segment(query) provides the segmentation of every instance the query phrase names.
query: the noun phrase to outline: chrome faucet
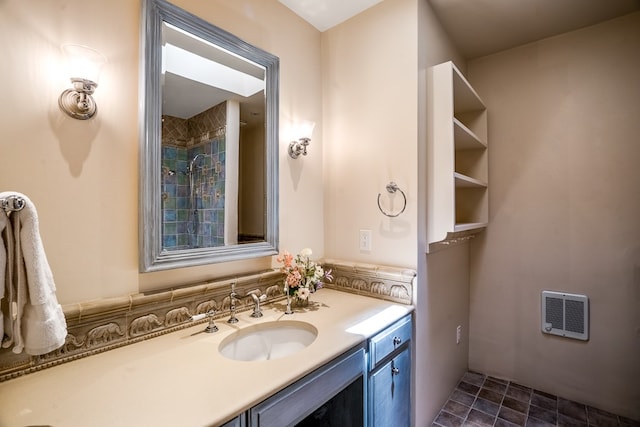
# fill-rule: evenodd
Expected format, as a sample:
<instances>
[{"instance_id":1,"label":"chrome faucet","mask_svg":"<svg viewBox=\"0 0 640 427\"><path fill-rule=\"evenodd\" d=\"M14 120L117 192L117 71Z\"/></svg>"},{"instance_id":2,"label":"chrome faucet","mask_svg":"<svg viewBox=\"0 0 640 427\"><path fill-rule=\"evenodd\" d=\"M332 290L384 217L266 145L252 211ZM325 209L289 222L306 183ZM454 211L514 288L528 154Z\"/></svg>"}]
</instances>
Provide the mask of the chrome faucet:
<instances>
[{"instance_id":1,"label":"chrome faucet","mask_svg":"<svg viewBox=\"0 0 640 427\"><path fill-rule=\"evenodd\" d=\"M231 286L231 292L229 296L230 300L230 317L227 321L227 323L233 324L238 322L238 319L236 317L236 301L238 300L238 296L236 292L235 291L235 281Z\"/></svg>"},{"instance_id":2,"label":"chrome faucet","mask_svg":"<svg viewBox=\"0 0 640 427\"><path fill-rule=\"evenodd\" d=\"M235 284L232 284L232 289L230 295L230 318L226 321L229 323L237 323L238 321L236 314L236 302L243 298L251 297L253 301L254 305L253 313L249 316L256 318L263 317L260 306L260 302L265 301L267 297L266 295L262 295L260 289L256 289L249 292L243 296L239 296L235 291Z\"/></svg>"},{"instance_id":3,"label":"chrome faucet","mask_svg":"<svg viewBox=\"0 0 640 427\"><path fill-rule=\"evenodd\" d=\"M263 316L260 306L260 302L265 301L268 295L264 294L261 294L261 290L257 289L248 293L251 297L253 301L254 305L253 313L250 316L254 318L259 318Z\"/></svg>"}]
</instances>

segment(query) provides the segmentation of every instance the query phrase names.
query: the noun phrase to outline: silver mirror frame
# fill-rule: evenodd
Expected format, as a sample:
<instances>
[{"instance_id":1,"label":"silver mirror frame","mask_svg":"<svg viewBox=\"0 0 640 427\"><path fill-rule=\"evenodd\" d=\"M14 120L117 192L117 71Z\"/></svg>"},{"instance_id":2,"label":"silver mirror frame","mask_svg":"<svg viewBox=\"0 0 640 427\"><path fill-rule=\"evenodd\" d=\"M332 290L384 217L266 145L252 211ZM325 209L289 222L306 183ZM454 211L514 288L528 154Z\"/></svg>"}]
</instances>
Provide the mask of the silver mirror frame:
<instances>
[{"instance_id":1,"label":"silver mirror frame","mask_svg":"<svg viewBox=\"0 0 640 427\"><path fill-rule=\"evenodd\" d=\"M163 0L143 0L141 39L140 95L140 136L139 223L139 272L146 272L241 260L251 258L271 256L278 253L278 121L279 89L279 61L278 57L249 44L230 33L215 26L194 15ZM266 71L266 132L266 186L266 233L264 242L250 243L217 247L163 251L162 246L161 176L161 89L161 33L162 21L180 28L264 67Z\"/></svg>"}]
</instances>

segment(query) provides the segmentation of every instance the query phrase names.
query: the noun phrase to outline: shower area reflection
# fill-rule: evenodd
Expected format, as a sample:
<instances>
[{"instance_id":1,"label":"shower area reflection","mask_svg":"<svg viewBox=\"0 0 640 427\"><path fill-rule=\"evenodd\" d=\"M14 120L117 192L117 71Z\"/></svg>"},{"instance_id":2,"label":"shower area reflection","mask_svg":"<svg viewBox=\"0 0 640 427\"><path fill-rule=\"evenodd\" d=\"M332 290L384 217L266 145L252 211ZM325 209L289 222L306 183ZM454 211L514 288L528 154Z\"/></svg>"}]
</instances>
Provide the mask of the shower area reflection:
<instances>
[{"instance_id":1,"label":"shower area reflection","mask_svg":"<svg viewBox=\"0 0 640 427\"><path fill-rule=\"evenodd\" d=\"M166 115L163 119L163 134L174 135L162 143L162 218L163 222L162 233L162 250L174 250L221 246L225 245L225 158L226 154L225 143L226 132L224 126L203 132L195 138L169 132L179 130L184 127L180 120Z\"/></svg>"},{"instance_id":2,"label":"shower area reflection","mask_svg":"<svg viewBox=\"0 0 640 427\"><path fill-rule=\"evenodd\" d=\"M227 246L265 241L266 219L265 176L266 153L264 123L260 119L250 126L240 119L240 104L233 100L228 100L186 119L166 114L162 116L161 183L161 244L163 252Z\"/></svg>"},{"instance_id":3,"label":"shower area reflection","mask_svg":"<svg viewBox=\"0 0 640 427\"><path fill-rule=\"evenodd\" d=\"M189 248L217 246L224 243L215 241L216 238L223 238L223 230L218 230L219 226L223 226L224 216L218 214L215 209L224 212L224 205L216 207L217 201L223 200L221 192L215 186L215 175L219 175L220 162L213 163L211 155L200 153L194 156L189 163L187 171L189 186L189 210L187 220L187 234L189 241Z\"/></svg>"}]
</instances>

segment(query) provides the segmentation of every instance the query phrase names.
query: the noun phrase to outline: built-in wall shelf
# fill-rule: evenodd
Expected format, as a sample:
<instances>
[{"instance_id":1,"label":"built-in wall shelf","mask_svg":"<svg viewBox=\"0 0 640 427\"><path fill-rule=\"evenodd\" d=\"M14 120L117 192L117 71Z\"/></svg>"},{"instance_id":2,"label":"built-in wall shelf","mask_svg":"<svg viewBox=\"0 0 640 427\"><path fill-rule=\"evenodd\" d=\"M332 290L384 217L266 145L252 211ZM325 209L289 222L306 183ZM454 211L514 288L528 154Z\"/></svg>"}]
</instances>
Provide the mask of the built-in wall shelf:
<instances>
[{"instance_id":1,"label":"built-in wall shelf","mask_svg":"<svg viewBox=\"0 0 640 427\"><path fill-rule=\"evenodd\" d=\"M433 242L428 245L428 253L432 253L464 243L475 237L478 233L482 232L486 226L486 224L480 223L470 223L468 224L457 224L455 232L448 233L446 237L442 241Z\"/></svg>"},{"instance_id":2,"label":"built-in wall shelf","mask_svg":"<svg viewBox=\"0 0 640 427\"><path fill-rule=\"evenodd\" d=\"M451 61L432 67L429 72L428 90L429 120L431 128L428 140L428 157L427 164L429 169L428 182L427 239L430 251L468 240L487 226L488 220L488 167L487 112L483 102L462 74Z\"/></svg>"},{"instance_id":3,"label":"built-in wall shelf","mask_svg":"<svg viewBox=\"0 0 640 427\"><path fill-rule=\"evenodd\" d=\"M455 188L486 188L487 184L486 183L474 178L466 176L458 172L454 172Z\"/></svg>"},{"instance_id":4,"label":"built-in wall shelf","mask_svg":"<svg viewBox=\"0 0 640 427\"><path fill-rule=\"evenodd\" d=\"M455 118L453 119L454 129L454 136L456 143L456 150L461 150L486 149L486 142L483 141L461 122Z\"/></svg>"},{"instance_id":5,"label":"built-in wall shelf","mask_svg":"<svg viewBox=\"0 0 640 427\"><path fill-rule=\"evenodd\" d=\"M452 239L458 238L461 236L456 236L455 233L466 231L476 230L484 228L487 226L487 223L459 223L455 225L454 229L454 233L450 233L452 234L447 238Z\"/></svg>"}]
</instances>

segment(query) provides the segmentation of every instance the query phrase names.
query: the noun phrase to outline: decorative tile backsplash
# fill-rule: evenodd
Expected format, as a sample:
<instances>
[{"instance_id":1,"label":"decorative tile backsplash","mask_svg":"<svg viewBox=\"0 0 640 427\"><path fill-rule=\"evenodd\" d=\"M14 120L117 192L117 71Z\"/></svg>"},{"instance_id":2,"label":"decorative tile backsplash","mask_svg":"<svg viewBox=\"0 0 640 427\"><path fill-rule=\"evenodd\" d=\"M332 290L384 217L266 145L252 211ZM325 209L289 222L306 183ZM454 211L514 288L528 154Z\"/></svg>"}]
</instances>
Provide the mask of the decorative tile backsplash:
<instances>
[{"instance_id":1,"label":"decorative tile backsplash","mask_svg":"<svg viewBox=\"0 0 640 427\"><path fill-rule=\"evenodd\" d=\"M282 274L278 271L270 270L265 272L225 279L158 292L112 298L64 306L63 310L67 321L68 333L65 344L60 348L43 356L30 356L24 353L16 355L9 349L0 349L0 382L8 379L76 359L137 342L193 325L190 319L192 315L203 314L214 308L218 314L214 317L222 317L229 314L230 293L231 285L235 283L238 294L243 295L256 289L267 296L267 303L283 297L282 282ZM242 299L236 303L238 311L249 309L252 305L248 299Z\"/></svg>"},{"instance_id":2,"label":"decorative tile backsplash","mask_svg":"<svg viewBox=\"0 0 640 427\"><path fill-rule=\"evenodd\" d=\"M324 286L343 291L387 300L403 304L413 304L413 293L416 274L414 270L367 264L326 259L323 263L324 270L331 269L334 280Z\"/></svg>"},{"instance_id":3,"label":"decorative tile backsplash","mask_svg":"<svg viewBox=\"0 0 640 427\"><path fill-rule=\"evenodd\" d=\"M67 305L63 306L68 328L67 342L60 348L43 356L30 356L23 353L16 355L9 349L0 349L0 382L46 368L148 339L184 328L192 326L191 316L206 313L212 309L216 311L216 318L221 318L229 315L231 285L235 284L237 294L244 295L258 288L260 294L268 295L264 305L284 299L283 284L283 274L276 269L238 277L223 279L161 291ZM324 269L331 269L334 277L333 283L326 283L324 287L411 305L416 274L413 270L407 270L390 267L359 264L333 260L323 260ZM250 299L242 298L236 304L238 311L250 310L253 306ZM205 318L196 323L207 323Z\"/></svg>"}]
</instances>

